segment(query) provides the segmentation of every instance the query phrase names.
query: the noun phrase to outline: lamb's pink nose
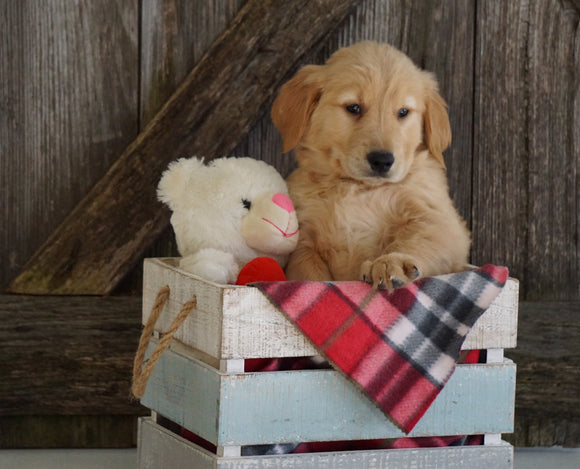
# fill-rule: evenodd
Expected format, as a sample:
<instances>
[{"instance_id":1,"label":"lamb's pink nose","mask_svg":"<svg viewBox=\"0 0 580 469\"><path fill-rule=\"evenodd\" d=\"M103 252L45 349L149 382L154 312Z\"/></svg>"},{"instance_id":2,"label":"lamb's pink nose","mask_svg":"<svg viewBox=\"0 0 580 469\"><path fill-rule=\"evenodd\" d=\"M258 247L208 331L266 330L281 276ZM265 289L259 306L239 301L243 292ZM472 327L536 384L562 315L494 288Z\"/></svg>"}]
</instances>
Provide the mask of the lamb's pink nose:
<instances>
[{"instance_id":1,"label":"lamb's pink nose","mask_svg":"<svg viewBox=\"0 0 580 469\"><path fill-rule=\"evenodd\" d=\"M293 204L291 200L286 194L282 193L276 193L272 198L272 200L275 204L279 206L285 210L290 213L294 211L295 210Z\"/></svg>"}]
</instances>

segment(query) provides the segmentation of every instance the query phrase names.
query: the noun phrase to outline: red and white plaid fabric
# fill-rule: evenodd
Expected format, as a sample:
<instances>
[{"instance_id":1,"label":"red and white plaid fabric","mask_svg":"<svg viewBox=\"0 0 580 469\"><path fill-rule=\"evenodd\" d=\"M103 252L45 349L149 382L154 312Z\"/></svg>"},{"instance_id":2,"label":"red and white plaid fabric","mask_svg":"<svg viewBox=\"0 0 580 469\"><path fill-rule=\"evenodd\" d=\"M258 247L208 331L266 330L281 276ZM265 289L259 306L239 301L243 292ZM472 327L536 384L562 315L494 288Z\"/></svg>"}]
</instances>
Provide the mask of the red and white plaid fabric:
<instances>
[{"instance_id":1,"label":"red and white plaid fabric","mask_svg":"<svg viewBox=\"0 0 580 469\"><path fill-rule=\"evenodd\" d=\"M454 371L464 339L475 322L489 306L502 289L508 277L508 269L487 264L481 268L452 274L420 279L391 293L375 289L361 282L261 282L252 284L260 289L310 340L337 370L341 371L371 398L396 425L406 433L410 432L442 389Z\"/></svg>"}]
</instances>

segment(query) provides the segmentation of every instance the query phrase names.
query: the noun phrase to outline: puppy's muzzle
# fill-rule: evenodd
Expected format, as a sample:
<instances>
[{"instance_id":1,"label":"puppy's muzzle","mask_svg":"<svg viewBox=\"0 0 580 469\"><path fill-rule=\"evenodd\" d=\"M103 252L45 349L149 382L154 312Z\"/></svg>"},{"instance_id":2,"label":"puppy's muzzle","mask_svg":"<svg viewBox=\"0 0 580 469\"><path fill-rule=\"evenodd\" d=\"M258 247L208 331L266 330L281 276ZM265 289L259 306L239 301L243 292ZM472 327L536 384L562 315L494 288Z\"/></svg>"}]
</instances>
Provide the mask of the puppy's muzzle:
<instances>
[{"instance_id":1,"label":"puppy's muzzle","mask_svg":"<svg viewBox=\"0 0 580 469\"><path fill-rule=\"evenodd\" d=\"M374 175L382 177L388 173L394 162L394 156L391 152L375 150L368 153L367 156L367 160Z\"/></svg>"}]
</instances>

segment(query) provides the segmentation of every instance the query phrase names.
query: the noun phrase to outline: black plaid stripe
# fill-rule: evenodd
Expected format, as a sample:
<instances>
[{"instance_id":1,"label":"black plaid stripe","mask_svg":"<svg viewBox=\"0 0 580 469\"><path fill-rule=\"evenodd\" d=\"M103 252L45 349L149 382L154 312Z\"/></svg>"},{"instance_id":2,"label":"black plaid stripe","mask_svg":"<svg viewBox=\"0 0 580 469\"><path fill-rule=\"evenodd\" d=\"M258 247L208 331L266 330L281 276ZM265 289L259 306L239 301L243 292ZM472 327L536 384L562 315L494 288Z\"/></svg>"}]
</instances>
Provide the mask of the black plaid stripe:
<instances>
[{"instance_id":1,"label":"black plaid stripe","mask_svg":"<svg viewBox=\"0 0 580 469\"><path fill-rule=\"evenodd\" d=\"M432 371L435 364L439 361L442 356L449 355L442 352L438 347L434 345L430 339L417 330L414 324L405 317L401 317L394 323L385 336L386 341L399 355L403 357L418 371L427 379L436 386L440 388L445 384L446 379L453 369L453 367L449 368L448 372L440 372L435 375ZM408 330L403 337L402 329ZM444 375L443 379L436 377ZM462 342L459 342L459 349Z\"/></svg>"},{"instance_id":2,"label":"black plaid stripe","mask_svg":"<svg viewBox=\"0 0 580 469\"><path fill-rule=\"evenodd\" d=\"M461 346L469 329L484 311L476 303L488 280L474 272L469 271L461 274L426 279L422 282L417 297L403 317L396 321L386 334L387 341L419 371L433 383L441 387L455 367L450 364L459 358ZM431 302L427 307L420 300ZM475 302L468 296L475 295ZM405 331L404 337L401 337L401 330ZM450 366L445 365L448 361Z\"/></svg>"},{"instance_id":3,"label":"black plaid stripe","mask_svg":"<svg viewBox=\"0 0 580 469\"><path fill-rule=\"evenodd\" d=\"M427 309L420 301L416 301L413 306L406 314L407 318L416 326L418 333L424 337L429 337L435 346L443 352L455 357L457 343L461 344L465 337L464 332L471 328L485 310L478 306L477 302L488 283L487 279L482 278L477 272L468 271L461 274L425 279L420 290L432 302ZM422 338L418 336L410 339L409 346L422 343Z\"/></svg>"}]
</instances>

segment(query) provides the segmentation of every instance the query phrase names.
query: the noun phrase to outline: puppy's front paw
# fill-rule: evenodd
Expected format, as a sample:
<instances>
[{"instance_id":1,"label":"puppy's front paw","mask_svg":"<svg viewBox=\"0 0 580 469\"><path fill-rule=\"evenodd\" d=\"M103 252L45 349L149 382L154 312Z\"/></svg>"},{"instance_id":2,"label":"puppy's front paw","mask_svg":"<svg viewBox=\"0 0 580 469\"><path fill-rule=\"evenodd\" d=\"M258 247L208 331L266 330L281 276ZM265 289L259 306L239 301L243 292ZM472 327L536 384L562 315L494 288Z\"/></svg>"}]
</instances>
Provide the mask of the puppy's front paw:
<instances>
[{"instance_id":1,"label":"puppy's front paw","mask_svg":"<svg viewBox=\"0 0 580 469\"><path fill-rule=\"evenodd\" d=\"M408 284L421 276L421 273L416 261L412 257L405 254L395 252L381 256L373 261L367 261L363 263L361 271L363 281L370 284L379 289L386 289L390 291Z\"/></svg>"}]
</instances>

